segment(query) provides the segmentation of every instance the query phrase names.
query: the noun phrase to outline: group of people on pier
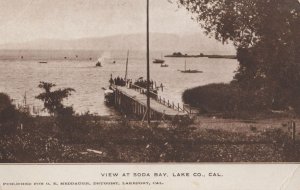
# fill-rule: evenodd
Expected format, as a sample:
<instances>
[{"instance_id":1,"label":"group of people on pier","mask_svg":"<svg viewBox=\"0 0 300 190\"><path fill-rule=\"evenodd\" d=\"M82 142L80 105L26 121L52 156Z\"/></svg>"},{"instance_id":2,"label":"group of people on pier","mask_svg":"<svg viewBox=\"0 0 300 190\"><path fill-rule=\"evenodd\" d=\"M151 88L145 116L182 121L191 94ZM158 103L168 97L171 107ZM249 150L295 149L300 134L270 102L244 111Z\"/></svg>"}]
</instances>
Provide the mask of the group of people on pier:
<instances>
[{"instance_id":1,"label":"group of people on pier","mask_svg":"<svg viewBox=\"0 0 300 190\"><path fill-rule=\"evenodd\" d=\"M119 76L113 79L111 74L111 77L109 81L110 85L115 84L113 85L122 86L127 86L125 85L129 83L129 79L126 80L121 77L119 77Z\"/></svg>"},{"instance_id":2,"label":"group of people on pier","mask_svg":"<svg viewBox=\"0 0 300 190\"><path fill-rule=\"evenodd\" d=\"M115 84L113 85L122 86L128 86L129 88L133 88L138 87L146 89L147 87L147 80L144 80L143 77L141 77L138 79L133 83L132 84L132 79L125 79L119 76L115 78L112 77L112 74L111 77L109 81L110 85ZM150 83L150 89L154 90L158 90L160 87L163 92L163 87L164 87L162 83L158 86L157 86L155 81L151 80Z\"/></svg>"},{"instance_id":3,"label":"group of people on pier","mask_svg":"<svg viewBox=\"0 0 300 190\"><path fill-rule=\"evenodd\" d=\"M147 80L143 80L143 78L140 78L134 82L134 85L144 88L147 88ZM150 82L149 80L150 89L154 89L154 83L152 79Z\"/></svg>"}]
</instances>

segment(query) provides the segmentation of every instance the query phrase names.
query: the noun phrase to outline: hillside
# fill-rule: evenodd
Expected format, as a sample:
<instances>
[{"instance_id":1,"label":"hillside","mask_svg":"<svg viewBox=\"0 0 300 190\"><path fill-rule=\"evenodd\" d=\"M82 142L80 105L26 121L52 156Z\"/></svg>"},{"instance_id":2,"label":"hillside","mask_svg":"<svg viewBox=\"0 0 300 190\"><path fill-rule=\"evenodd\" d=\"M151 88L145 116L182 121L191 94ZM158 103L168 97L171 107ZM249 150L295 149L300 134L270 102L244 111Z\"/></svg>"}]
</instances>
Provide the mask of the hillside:
<instances>
[{"instance_id":1,"label":"hillside","mask_svg":"<svg viewBox=\"0 0 300 190\"><path fill-rule=\"evenodd\" d=\"M144 34L128 34L126 35L118 35L105 37L85 38L68 40L52 39L41 39L33 41L22 43L16 43L4 44L0 45L0 49L8 49L12 50L19 49L30 49L53 50L112 50L145 50L146 46L146 38ZM224 45L214 39L210 39L206 37L200 33L181 36L175 34L171 34L151 33L150 36L150 49L153 51L188 51L212 53L217 53L224 52L224 54L234 54L235 50L232 45Z\"/></svg>"}]
</instances>

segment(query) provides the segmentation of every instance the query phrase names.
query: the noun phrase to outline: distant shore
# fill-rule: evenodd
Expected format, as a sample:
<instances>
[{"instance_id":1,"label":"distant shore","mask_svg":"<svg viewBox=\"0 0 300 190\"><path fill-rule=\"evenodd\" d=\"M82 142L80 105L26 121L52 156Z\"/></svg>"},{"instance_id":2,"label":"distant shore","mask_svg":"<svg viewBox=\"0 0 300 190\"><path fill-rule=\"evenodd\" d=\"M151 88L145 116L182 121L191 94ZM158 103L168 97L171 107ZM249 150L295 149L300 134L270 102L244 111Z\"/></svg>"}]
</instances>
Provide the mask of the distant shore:
<instances>
[{"instance_id":1,"label":"distant shore","mask_svg":"<svg viewBox=\"0 0 300 190\"><path fill-rule=\"evenodd\" d=\"M180 52L175 52L171 55L165 55L165 57L183 58L197 58L201 57L214 58L232 59L236 59L236 55L218 55L214 54L212 55L207 55L200 53L199 55L195 55L183 54Z\"/></svg>"}]
</instances>

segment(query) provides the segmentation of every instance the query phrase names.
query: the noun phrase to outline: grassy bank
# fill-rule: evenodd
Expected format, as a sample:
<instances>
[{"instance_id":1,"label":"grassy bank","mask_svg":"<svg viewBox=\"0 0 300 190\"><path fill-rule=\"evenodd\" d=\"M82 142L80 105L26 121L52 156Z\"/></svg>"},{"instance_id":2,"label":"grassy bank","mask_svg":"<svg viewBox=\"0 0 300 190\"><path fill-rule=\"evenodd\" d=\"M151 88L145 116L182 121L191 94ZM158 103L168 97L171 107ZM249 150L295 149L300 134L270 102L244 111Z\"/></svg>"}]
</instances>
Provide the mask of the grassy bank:
<instances>
[{"instance_id":1,"label":"grassy bank","mask_svg":"<svg viewBox=\"0 0 300 190\"><path fill-rule=\"evenodd\" d=\"M206 120L200 119L195 119L191 125L166 123L152 123L150 128L138 121L129 121L122 118L104 118L99 116L85 115L73 117L76 124L66 135L59 129L53 117L43 117L27 118L28 122L24 124L22 129L18 129L13 133L1 135L0 146L0 161L9 163L12 162L59 162L63 163L68 162L228 162L255 161L266 162L299 161L299 153L291 148L289 137L283 130L277 127L270 127L264 129L257 126L258 130L250 127L244 127L248 130L227 130L224 128L236 125L240 125L242 122L235 121L227 124L223 121L216 121L212 123L210 118Z\"/></svg>"},{"instance_id":2,"label":"grassy bank","mask_svg":"<svg viewBox=\"0 0 300 190\"><path fill-rule=\"evenodd\" d=\"M24 108L16 108L7 95L0 93L0 163L46 163L53 162L58 163L75 162L79 163L86 162L231 162L252 161L269 162L300 161L299 144L292 142L287 131L287 125L285 120L268 123L258 123L233 120L222 120L211 118L201 118L197 117L190 120L178 120L163 122L152 122L150 127L140 121L124 118L120 116L108 117L95 116L88 113L78 115L73 113L71 107L65 107L58 102L59 109L50 116L33 116Z\"/></svg>"}]
</instances>

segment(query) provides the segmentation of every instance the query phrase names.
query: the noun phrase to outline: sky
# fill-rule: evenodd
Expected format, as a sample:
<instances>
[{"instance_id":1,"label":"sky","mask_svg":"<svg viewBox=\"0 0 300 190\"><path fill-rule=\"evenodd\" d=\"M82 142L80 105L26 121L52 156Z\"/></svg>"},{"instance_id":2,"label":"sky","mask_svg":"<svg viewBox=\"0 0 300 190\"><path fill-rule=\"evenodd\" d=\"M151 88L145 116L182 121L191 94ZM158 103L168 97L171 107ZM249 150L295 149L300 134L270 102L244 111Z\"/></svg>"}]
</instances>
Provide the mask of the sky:
<instances>
[{"instance_id":1,"label":"sky","mask_svg":"<svg viewBox=\"0 0 300 190\"><path fill-rule=\"evenodd\" d=\"M16 43L41 39L73 39L91 37L101 37L119 34L145 33L146 29L146 0L0 0L0 44L11 43ZM176 2L169 2L172 0L150 0L150 32L167 33L173 33L181 35L192 33L203 32L198 24L191 19L191 14L187 12L184 8L179 8Z\"/></svg>"}]
</instances>

